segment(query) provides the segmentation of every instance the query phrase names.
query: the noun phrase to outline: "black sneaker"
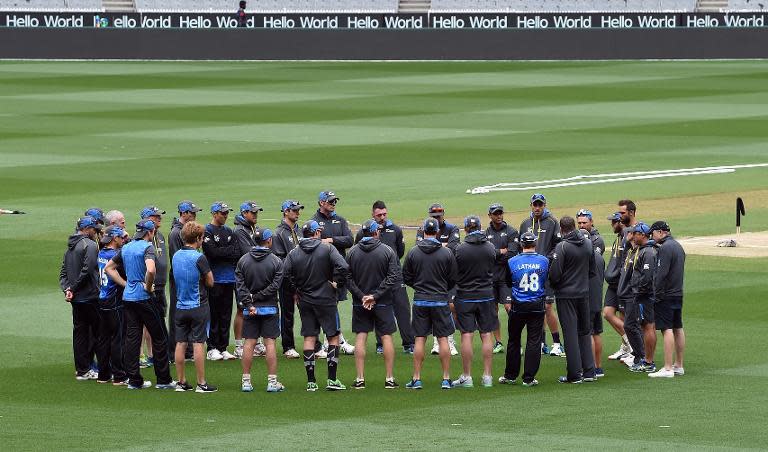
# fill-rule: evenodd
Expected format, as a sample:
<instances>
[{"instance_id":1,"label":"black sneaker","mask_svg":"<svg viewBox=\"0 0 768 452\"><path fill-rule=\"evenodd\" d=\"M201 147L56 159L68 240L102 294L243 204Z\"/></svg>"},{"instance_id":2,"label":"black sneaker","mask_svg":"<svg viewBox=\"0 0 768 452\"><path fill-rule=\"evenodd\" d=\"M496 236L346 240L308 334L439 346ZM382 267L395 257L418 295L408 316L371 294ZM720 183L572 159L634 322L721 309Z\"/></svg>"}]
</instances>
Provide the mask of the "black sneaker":
<instances>
[{"instance_id":1,"label":"black sneaker","mask_svg":"<svg viewBox=\"0 0 768 452\"><path fill-rule=\"evenodd\" d=\"M200 393L210 393L217 392L217 387L206 383L207 384L198 384L195 390L195 392Z\"/></svg>"},{"instance_id":2,"label":"black sneaker","mask_svg":"<svg viewBox=\"0 0 768 452\"><path fill-rule=\"evenodd\" d=\"M399 384L396 381L392 380L385 380L385 389L394 389L399 388Z\"/></svg>"},{"instance_id":3,"label":"black sneaker","mask_svg":"<svg viewBox=\"0 0 768 452\"><path fill-rule=\"evenodd\" d=\"M365 380L360 380L356 379L353 384L352 387L355 389L365 389Z\"/></svg>"},{"instance_id":4,"label":"black sneaker","mask_svg":"<svg viewBox=\"0 0 768 452\"><path fill-rule=\"evenodd\" d=\"M177 382L177 384L175 390L177 392L184 392L191 391L195 389L193 386L186 382Z\"/></svg>"}]
</instances>

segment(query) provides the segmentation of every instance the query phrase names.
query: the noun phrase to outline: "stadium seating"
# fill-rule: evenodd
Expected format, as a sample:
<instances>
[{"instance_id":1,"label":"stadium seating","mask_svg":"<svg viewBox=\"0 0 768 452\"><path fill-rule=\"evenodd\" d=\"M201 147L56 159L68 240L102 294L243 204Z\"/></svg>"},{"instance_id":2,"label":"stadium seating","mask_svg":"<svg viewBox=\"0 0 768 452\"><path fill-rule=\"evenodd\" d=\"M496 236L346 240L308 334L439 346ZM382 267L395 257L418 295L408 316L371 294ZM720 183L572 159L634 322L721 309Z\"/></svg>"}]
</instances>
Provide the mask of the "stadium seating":
<instances>
[{"instance_id":1,"label":"stadium seating","mask_svg":"<svg viewBox=\"0 0 768 452\"><path fill-rule=\"evenodd\" d=\"M356 11L397 12L398 0L248 0L247 11L254 13L259 12L305 12ZM234 0L135 0L136 9L140 12L165 11L232 12L236 10L238 2Z\"/></svg>"},{"instance_id":2,"label":"stadium seating","mask_svg":"<svg viewBox=\"0 0 768 452\"><path fill-rule=\"evenodd\" d=\"M530 11L553 12L593 12L668 11L694 11L696 6L696 0L432 0L432 12L449 11L500 11L523 12ZM758 0L748 0L754 3Z\"/></svg>"},{"instance_id":3,"label":"stadium seating","mask_svg":"<svg viewBox=\"0 0 768 452\"><path fill-rule=\"evenodd\" d=\"M101 0L0 0L0 10L26 10L33 11L37 10L44 11L102 11L103 9Z\"/></svg>"},{"instance_id":4,"label":"stadium seating","mask_svg":"<svg viewBox=\"0 0 768 452\"><path fill-rule=\"evenodd\" d=\"M758 11L763 12L768 10L768 0L728 0L728 10L737 11Z\"/></svg>"}]
</instances>

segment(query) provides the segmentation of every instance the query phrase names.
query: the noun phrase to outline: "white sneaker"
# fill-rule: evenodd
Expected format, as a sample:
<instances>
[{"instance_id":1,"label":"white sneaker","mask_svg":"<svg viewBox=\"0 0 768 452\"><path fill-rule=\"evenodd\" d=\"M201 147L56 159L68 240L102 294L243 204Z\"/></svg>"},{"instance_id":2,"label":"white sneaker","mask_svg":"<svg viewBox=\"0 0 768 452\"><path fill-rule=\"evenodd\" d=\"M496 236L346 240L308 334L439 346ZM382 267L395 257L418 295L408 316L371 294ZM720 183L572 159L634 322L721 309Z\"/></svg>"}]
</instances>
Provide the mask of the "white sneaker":
<instances>
[{"instance_id":1,"label":"white sneaker","mask_svg":"<svg viewBox=\"0 0 768 452\"><path fill-rule=\"evenodd\" d=\"M269 381L267 387L267 392L281 392L285 390L285 389L284 385L280 382L276 380L274 381Z\"/></svg>"},{"instance_id":2,"label":"white sneaker","mask_svg":"<svg viewBox=\"0 0 768 452\"><path fill-rule=\"evenodd\" d=\"M550 356L553 356L564 357L565 355L560 343L553 343L552 347L550 350Z\"/></svg>"},{"instance_id":3,"label":"white sneaker","mask_svg":"<svg viewBox=\"0 0 768 452\"><path fill-rule=\"evenodd\" d=\"M234 356L238 359L242 359L243 353L243 346L241 345L237 346L236 346L234 350Z\"/></svg>"},{"instance_id":4,"label":"white sneaker","mask_svg":"<svg viewBox=\"0 0 768 452\"><path fill-rule=\"evenodd\" d=\"M207 355L207 359L212 361L216 361L224 359L223 358L222 353L217 349L212 349L208 351Z\"/></svg>"},{"instance_id":5,"label":"white sneaker","mask_svg":"<svg viewBox=\"0 0 768 452\"><path fill-rule=\"evenodd\" d=\"M266 348L264 344L262 343L257 343L254 348L254 351L253 356L256 357L264 357L266 354Z\"/></svg>"},{"instance_id":6,"label":"white sneaker","mask_svg":"<svg viewBox=\"0 0 768 452\"><path fill-rule=\"evenodd\" d=\"M226 350L222 352L221 353L221 359L224 360L233 360L237 358L232 354Z\"/></svg>"},{"instance_id":7,"label":"white sneaker","mask_svg":"<svg viewBox=\"0 0 768 452\"><path fill-rule=\"evenodd\" d=\"M685 373L684 368L680 367L673 367L673 371L674 375L679 376L683 376Z\"/></svg>"},{"instance_id":8,"label":"white sneaker","mask_svg":"<svg viewBox=\"0 0 768 452\"><path fill-rule=\"evenodd\" d=\"M458 379L453 381L452 384L453 387L462 388L471 388L475 385L473 385L473 380L471 376L466 376L462 374Z\"/></svg>"},{"instance_id":9,"label":"white sneaker","mask_svg":"<svg viewBox=\"0 0 768 452\"><path fill-rule=\"evenodd\" d=\"M98 378L98 373L93 370L94 369L89 369L88 371L81 375L76 375L76 380L81 381L93 380L97 380Z\"/></svg>"},{"instance_id":10,"label":"white sneaker","mask_svg":"<svg viewBox=\"0 0 768 452\"><path fill-rule=\"evenodd\" d=\"M289 359L296 359L301 358L301 355L294 349L288 349L284 354L285 357Z\"/></svg>"},{"instance_id":11,"label":"white sneaker","mask_svg":"<svg viewBox=\"0 0 768 452\"><path fill-rule=\"evenodd\" d=\"M455 341L453 336L448 336L449 347L450 349L450 354L451 356L455 356L459 354L457 350L455 345Z\"/></svg>"},{"instance_id":12,"label":"white sneaker","mask_svg":"<svg viewBox=\"0 0 768 452\"><path fill-rule=\"evenodd\" d=\"M667 370L667 369L663 367L656 372L648 373L649 378L672 378L676 375L675 374L673 370Z\"/></svg>"},{"instance_id":13,"label":"white sneaker","mask_svg":"<svg viewBox=\"0 0 768 452\"><path fill-rule=\"evenodd\" d=\"M493 377L489 375L483 375L482 378L482 386L485 387L492 387L493 385Z\"/></svg>"},{"instance_id":14,"label":"white sneaker","mask_svg":"<svg viewBox=\"0 0 768 452\"><path fill-rule=\"evenodd\" d=\"M608 359L613 360L619 360L623 358L632 353L632 349L631 346L626 344L622 343L619 349L614 353L608 356Z\"/></svg>"},{"instance_id":15,"label":"white sneaker","mask_svg":"<svg viewBox=\"0 0 768 452\"><path fill-rule=\"evenodd\" d=\"M327 352L329 344L326 339L326 341L324 341L321 347L321 350Z\"/></svg>"},{"instance_id":16,"label":"white sneaker","mask_svg":"<svg viewBox=\"0 0 768 452\"><path fill-rule=\"evenodd\" d=\"M349 342L344 342L342 343L341 343L339 348L340 348L341 353L347 355L354 355L355 350L355 346L348 343Z\"/></svg>"},{"instance_id":17,"label":"white sneaker","mask_svg":"<svg viewBox=\"0 0 768 452\"><path fill-rule=\"evenodd\" d=\"M430 352L431 355L439 355L439 345L437 339L433 339L433 346Z\"/></svg>"},{"instance_id":18,"label":"white sneaker","mask_svg":"<svg viewBox=\"0 0 768 452\"><path fill-rule=\"evenodd\" d=\"M315 359L327 359L327 351L326 351L322 349L319 351L315 352L314 357L315 355Z\"/></svg>"},{"instance_id":19,"label":"white sneaker","mask_svg":"<svg viewBox=\"0 0 768 452\"><path fill-rule=\"evenodd\" d=\"M241 391L244 392L251 392L253 391L253 387L250 378L246 379L245 378L241 380Z\"/></svg>"},{"instance_id":20,"label":"white sneaker","mask_svg":"<svg viewBox=\"0 0 768 452\"><path fill-rule=\"evenodd\" d=\"M630 367L634 364L634 355L631 354L621 359L620 361L627 366Z\"/></svg>"}]
</instances>

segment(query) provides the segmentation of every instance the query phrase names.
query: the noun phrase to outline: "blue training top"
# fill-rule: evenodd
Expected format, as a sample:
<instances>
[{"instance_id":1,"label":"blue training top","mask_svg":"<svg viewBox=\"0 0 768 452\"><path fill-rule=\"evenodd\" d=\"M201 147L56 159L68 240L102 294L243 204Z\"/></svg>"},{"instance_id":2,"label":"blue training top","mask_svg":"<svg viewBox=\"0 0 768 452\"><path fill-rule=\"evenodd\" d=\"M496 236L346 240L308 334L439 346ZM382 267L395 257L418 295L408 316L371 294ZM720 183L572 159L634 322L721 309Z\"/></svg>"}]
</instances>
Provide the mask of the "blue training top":
<instances>
[{"instance_id":1,"label":"blue training top","mask_svg":"<svg viewBox=\"0 0 768 452\"><path fill-rule=\"evenodd\" d=\"M207 303L207 292L201 278L206 274L211 271L207 260L205 256L196 250L188 247L185 247L175 253L172 260L173 275L175 284L177 298L176 309L187 310L196 308Z\"/></svg>"},{"instance_id":2,"label":"blue training top","mask_svg":"<svg viewBox=\"0 0 768 452\"><path fill-rule=\"evenodd\" d=\"M108 262L117 254L117 250L110 248L103 248L98 255L98 265L100 280L100 292L99 297L103 300L111 299L117 293L118 285L105 273L105 268Z\"/></svg>"},{"instance_id":3,"label":"blue training top","mask_svg":"<svg viewBox=\"0 0 768 452\"><path fill-rule=\"evenodd\" d=\"M545 256L535 253L521 253L509 260L508 265L512 279L512 293L515 301L521 303L532 302L541 300L545 295L545 283L548 277L549 261Z\"/></svg>"},{"instance_id":4,"label":"blue training top","mask_svg":"<svg viewBox=\"0 0 768 452\"><path fill-rule=\"evenodd\" d=\"M127 302L143 302L150 300L150 294L145 290L144 286L146 271L145 259L155 259L155 255L154 246L145 240L133 240L122 247L120 253L113 258L119 265L121 262L125 270L127 283L123 295L123 300Z\"/></svg>"}]
</instances>

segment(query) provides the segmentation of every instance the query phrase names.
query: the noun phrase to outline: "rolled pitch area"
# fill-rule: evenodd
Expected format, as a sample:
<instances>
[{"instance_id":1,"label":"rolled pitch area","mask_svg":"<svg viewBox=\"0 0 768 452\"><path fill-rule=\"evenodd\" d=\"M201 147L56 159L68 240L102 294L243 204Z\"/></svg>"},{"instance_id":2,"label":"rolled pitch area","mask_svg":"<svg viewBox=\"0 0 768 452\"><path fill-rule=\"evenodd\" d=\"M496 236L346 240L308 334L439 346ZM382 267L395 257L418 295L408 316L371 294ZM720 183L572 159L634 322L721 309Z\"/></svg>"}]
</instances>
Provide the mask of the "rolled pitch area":
<instances>
[{"instance_id":1,"label":"rolled pitch area","mask_svg":"<svg viewBox=\"0 0 768 452\"><path fill-rule=\"evenodd\" d=\"M693 237L685 237L678 239L687 254L729 257L752 258L768 257L768 231L762 232L745 232L738 235L734 234ZM736 247L731 247L717 246L721 243L730 240L736 241Z\"/></svg>"}]
</instances>

